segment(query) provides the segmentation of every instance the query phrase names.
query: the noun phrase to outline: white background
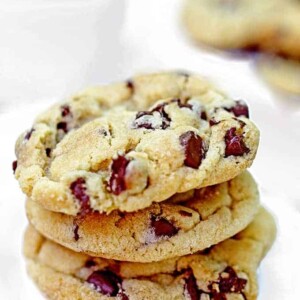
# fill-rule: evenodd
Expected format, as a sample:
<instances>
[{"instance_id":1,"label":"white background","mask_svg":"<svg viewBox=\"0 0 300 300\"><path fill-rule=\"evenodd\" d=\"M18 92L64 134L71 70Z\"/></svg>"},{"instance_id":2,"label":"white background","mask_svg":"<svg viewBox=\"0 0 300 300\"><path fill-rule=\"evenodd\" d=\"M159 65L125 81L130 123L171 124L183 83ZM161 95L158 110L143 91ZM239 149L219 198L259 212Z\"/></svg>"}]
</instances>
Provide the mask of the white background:
<instances>
[{"instance_id":1,"label":"white background","mask_svg":"<svg viewBox=\"0 0 300 300\"><path fill-rule=\"evenodd\" d=\"M172 0L97 0L0 0L0 196L0 299L43 299L26 274L21 252L22 244L22 235L27 223L24 210L24 197L12 175L11 163L14 159L14 142L20 133L31 126L34 116L55 101L85 86L104 83L129 78L133 73L172 69L189 71L201 74L209 78L234 98L246 100L250 104L251 116L261 129L261 144L252 172L260 185L263 203L274 213L278 227L278 235L275 245L259 269L260 290L260 300L300 299L299 285L300 253L300 97L286 95L270 89L257 74L252 58L227 56L196 45L185 35L180 23L181 2Z\"/></svg>"}]
</instances>

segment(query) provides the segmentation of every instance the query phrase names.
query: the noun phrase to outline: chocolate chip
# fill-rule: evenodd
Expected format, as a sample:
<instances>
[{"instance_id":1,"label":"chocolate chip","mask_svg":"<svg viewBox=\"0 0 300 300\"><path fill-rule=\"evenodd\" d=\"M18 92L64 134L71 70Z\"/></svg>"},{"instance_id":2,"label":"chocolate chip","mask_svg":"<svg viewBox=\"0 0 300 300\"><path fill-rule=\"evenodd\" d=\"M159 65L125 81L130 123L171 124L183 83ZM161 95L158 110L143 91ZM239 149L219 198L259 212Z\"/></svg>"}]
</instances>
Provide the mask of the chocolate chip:
<instances>
[{"instance_id":1,"label":"chocolate chip","mask_svg":"<svg viewBox=\"0 0 300 300\"><path fill-rule=\"evenodd\" d=\"M83 215L91 211L90 204L90 199L86 192L85 179L83 178L78 178L77 180L71 183L70 188L72 193L75 197L78 201L79 200L81 207L81 214Z\"/></svg>"},{"instance_id":2,"label":"chocolate chip","mask_svg":"<svg viewBox=\"0 0 300 300\"><path fill-rule=\"evenodd\" d=\"M25 140L29 140L31 138L32 134L35 130L33 127L31 130L27 132L24 138Z\"/></svg>"},{"instance_id":3,"label":"chocolate chip","mask_svg":"<svg viewBox=\"0 0 300 300\"><path fill-rule=\"evenodd\" d=\"M134 88L134 84L133 81L129 80L127 81L126 82L126 87L132 90L133 92Z\"/></svg>"},{"instance_id":4,"label":"chocolate chip","mask_svg":"<svg viewBox=\"0 0 300 300\"><path fill-rule=\"evenodd\" d=\"M74 240L77 241L78 241L80 237L78 232L79 230L79 226L76 224L75 223L73 230L74 236Z\"/></svg>"},{"instance_id":5,"label":"chocolate chip","mask_svg":"<svg viewBox=\"0 0 300 300\"><path fill-rule=\"evenodd\" d=\"M150 111L139 111L141 112L137 112L136 116L136 120L137 119L143 116L148 115L152 115L152 112Z\"/></svg>"},{"instance_id":6,"label":"chocolate chip","mask_svg":"<svg viewBox=\"0 0 300 300\"><path fill-rule=\"evenodd\" d=\"M45 150L47 157L50 157L51 152L51 148L46 148Z\"/></svg>"},{"instance_id":7,"label":"chocolate chip","mask_svg":"<svg viewBox=\"0 0 300 300\"><path fill-rule=\"evenodd\" d=\"M242 101L236 101L236 104L232 107L228 109L227 107L226 110L230 112L231 112L237 117L244 116L248 118L249 118L249 110L247 105Z\"/></svg>"},{"instance_id":8,"label":"chocolate chip","mask_svg":"<svg viewBox=\"0 0 300 300\"><path fill-rule=\"evenodd\" d=\"M183 103L181 99L174 99L170 101L172 102L170 103L174 102L172 103L176 102L180 108L187 108L192 110L193 107L191 107L193 106L187 103Z\"/></svg>"},{"instance_id":9,"label":"chocolate chip","mask_svg":"<svg viewBox=\"0 0 300 300\"><path fill-rule=\"evenodd\" d=\"M162 129L165 129L169 127L170 125L171 120L168 115L165 111L165 106L169 103L163 103L161 104L151 110L153 111L151 112L155 112L156 111L160 113L162 120Z\"/></svg>"},{"instance_id":10,"label":"chocolate chip","mask_svg":"<svg viewBox=\"0 0 300 300\"><path fill-rule=\"evenodd\" d=\"M212 281L207 287L209 291L204 291L198 288L196 279L191 269L185 270L184 277L185 282L184 287L185 295L188 296L192 300L196 300L202 299L201 296L204 295L208 296L208 299L217 300L227 300L226 293L231 293L229 294L236 293L242 295L245 300L247 299L243 291L247 283L247 280L238 277L235 271L230 267L226 267L223 272L220 273L217 281ZM202 251L201 253L207 253Z\"/></svg>"},{"instance_id":11,"label":"chocolate chip","mask_svg":"<svg viewBox=\"0 0 300 300\"><path fill-rule=\"evenodd\" d=\"M134 128L142 128L154 130L155 128L153 126L152 122L149 120L139 120L139 118L143 118L142 117L147 115L151 116L153 114L146 111L142 111L137 113L136 118L134 122Z\"/></svg>"},{"instance_id":12,"label":"chocolate chip","mask_svg":"<svg viewBox=\"0 0 300 300\"><path fill-rule=\"evenodd\" d=\"M219 288L221 292L226 293L239 293L243 291L247 283L247 279L239 278L233 268L228 266L225 269L219 276ZM225 274L227 276L224 276L224 272Z\"/></svg>"},{"instance_id":13,"label":"chocolate chip","mask_svg":"<svg viewBox=\"0 0 300 300\"><path fill-rule=\"evenodd\" d=\"M121 283L121 279L115 274L110 271L106 270L102 271L99 270L94 272L88 277L87 282L93 285L96 290L104 295L111 296L113 297L117 295L119 291Z\"/></svg>"},{"instance_id":14,"label":"chocolate chip","mask_svg":"<svg viewBox=\"0 0 300 300\"><path fill-rule=\"evenodd\" d=\"M203 120L207 120L207 115L205 111L201 111L200 116L201 119Z\"/></svg>"},{"instance_id":15,"label":"chocolate chip","mask_svg":"<svg viewBox=\"0 0 300 300\"><path fill-rule=\"evenodd\" d=\"M214 292L209 294L210 295L210 299L215 300L227 300L227 298L225 294L223 293L217 293Z\"/></svg>"},{"instance_id":16,"label":"chocolate chip","mask_svg":"<svg viewBox=\"0 0 300 300\"><path fill-rule=\"evenodd\" d=\"M193 273L192 270L188 270L187 273L187 278L185 278L185 282L184 289L186 294L188 294L191 300L199 300L200 298L200 292L198 289L197 283Z\"/></svg>"},{"instance_id":17,"label":"chocolate chip","mask_svg":"<svg viewBox=\"0 0 300 300\"><path fill-rule=\"evenodd\" d=\"M151 216L150 224L152 229L153 229L154 233L157 237L161 237L165 236L170 237L174 236L179 230L170 222L166 219L162 217L154 215Z\"/></svg>"},{"instance_id":18,"label":"chocolate chip","mask_svg":"<svg viewBox=\"0 0 300 300\"><path fill-rule=\"evenodd\" d=\"M126 214L126 213L119 211L117 211L118 216L122 219L125 218Z\"/></svg>"},{"instance_id":19,"label":"chocolate chip","mask_svg":"<svg viewBox=\"0 0 300 300\"><path fill-rule=\"evenodd\" d=\"M185 158L184 162L185 166L190 167L196 169L199 167L205 154L204 151L202 138L198 135L192 131L188 131L180 136L179 141L180 139L180 144L184 147L185 151Z\"/></svg>"},{"instance_id":20,"label":"chocolate chip","mask_svg":"<svg viewBox=\"0 0 300 300\"><path fill-rule=\"evenodd\" d=\"M162 116L165 112L164 110L166 105L168 105L168 103L166 102L164 102L159 104L150 111L152 112L156 111L159 112Z\"/></svg>"},{"instance_id":21,"label":"chocolate chip","mask_svg":"<svg viewBox=\"0 0 300 300\"><path fill-rule=\"evenodd\" d=\"M128 165L130 161L124 156L123 155L119 155L116 159L113 160L111 167L111 174L108 185L108 190L115 195L119 195L120 194L124 191L126 190L126 183L125 178L127 165Z\"/></svg>"},{"instance_id":22,"label":"chocolate chip","mask_svg":"<svg viewBox=\"0 0 300 300\"><path fill-rule=\"evenodd\" d=\"M250 151L245 144L243 140L243 135L236 132L236 128L231 128L226 132L225 139L225 145L226 143L225 152L225 157L232 156L230 155L237 156L241 156L250 152Z\"/></svg>"},{"instance_id":23,"label":"chocolate chip","mask_svg":"<svg viewBox=\"0 0 300 300\"><path fill-rule=\"evenodd\" d=\"M233 268L228 266L219 275L218 281L215 281L210 284L208 288L210 289L214 297L213 299L226 299L226 297L224 298L220 298L220 296L224 295L226 293L238 293L243 295L244 297L243 290L244 290L247 283L247 279L239 278ZM219 298L215 298L218 296Z\"/></svg>"},{"instance_id":24,"label":"chocolate chip","mask_svg":"<svg viewBox=\"0 0 300 300\"><path fill-rule=\"evenodd\" d=\"M70 109L69 105L65 105L61 106L61 115L62 117L66 117L66 116L70 115L71 112Z\"/></svg>"},{"instance_id":25,"label":"chocolate chip","mask_svg":"<svg viewBox=\"0 0 300 300\"><path fill-rule=\"evenodd\" d=\"M66 134L68 131L68 127L66 122L59 122L57 125L57 130L63 130Z\"/></svg>"},{"instance_id":26,"label":"chocolate chip","mask_svg":"<svg viewBox=\"0 0 300 300\"><path fill-rule=\"evenodd\" d=\"M187 217L191 217L192 215L193 214L184 210L180 210L179 213L181 216Z\"/></svg>"},{"instance_id":27,"label":"chocolate chip","mask_svg":"<svg viewBox=\"0 0 300 300\"><path fill-rule=\"evenodd\" d=\"M16 159L14 162L13 160L12 167L13 172L15 175L16 168L17 170L18 162Z\"/></svg>"},{"instance_id":28,"label":"chocolate chip","mask_svg":"<svg viewBox=\"0 0 300 300\"><path fill-rule=\"evenodd\" d=\"M123 290L121 291L117 294L118 299L123 300L129 300L129 297L125 294Z\"/></svg>"},{"instance_id":29,"label":"chocolate chip","mask_svg":"<svg viewBox=\"0 0 300 300\"><path fill-rule=\"evenodd\" d=\"M96 266L96 262L90 259L86 261L85 266L86 268L90 268Z\"/></svg>"},{"instance_id":30,"label":"chocolate chip","mask_svg":"<svg viewBox=\"0 0 300 300\"><path fill-rule=\"evenodd\" d=\"M217 121L213 118L209 120L210 127L211 126L212 126L216 125L220 123L220 121Z\"/></svg>"},{"instance_id":31,"label":"chocolate chip","mask_svg":"<svg viewBox=\"0 0 300 300\"><path fill-rule=\"evenodd\" d=\"M99 129L99 134L105 136L105 137L108 136L108 132L103 128L101 129Z\"/></svg>"},{"instance_id":32,"label":"chocolate chip","mask_svg":"<svg viewBox=\"0 0 300 300\"><path fill-rule=\"evenodd\" d=\"M164 109L165 107L168 103L165 102L160 104L155 107L150 111L141 111L137 113L136 118L134 122L134 128L143 128L150 129L154 130L153 124L148 120L143 121L139 120L137 120L146 115L150 116L153 116L154 112L158 112L160 114L162 121L160 129L165 129L169 127L170 125L171 120L168 115L165 111Z\"/></svg>"}]
</instances>

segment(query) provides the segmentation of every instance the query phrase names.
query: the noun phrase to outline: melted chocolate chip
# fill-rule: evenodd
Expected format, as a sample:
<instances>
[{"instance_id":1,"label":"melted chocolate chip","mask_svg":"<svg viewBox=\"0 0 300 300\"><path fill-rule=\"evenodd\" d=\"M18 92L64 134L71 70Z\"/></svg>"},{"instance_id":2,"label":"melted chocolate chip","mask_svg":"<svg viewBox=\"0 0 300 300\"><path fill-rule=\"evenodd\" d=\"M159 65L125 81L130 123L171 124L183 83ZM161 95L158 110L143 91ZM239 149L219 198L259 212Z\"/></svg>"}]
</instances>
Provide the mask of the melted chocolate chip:
<instances>
[{"instance_id":1,"label":"melted chocolate chip","mask_svg":"<svg viewBox=\"0 0 300 300\"><path fill-rule=\"evenodd\" d=\"M226 267L223 272L220 273L217 281L211 282L207 287L209 291L204 291L198 288L196 278L195 278L192 270L190 269L184 271L184 277L185 283L184 285L185 295L188 295L191 300L197 300L202 299L200 295L207 295L208 299L217 300L227 300L226 294L230 294L234 293L242 295L245 300L247 300L245 295L243 291L247 283L247 280L238 277L235 271L230 267Z\"/></svg>"},{"instance_id":2,"label":"melted chocolate chip","mask_svg":"<svg viewBox=\"0 0 300 300\"><path fill-rule=\"evenodd\" d=\"M225 157L232 156L230 155L237 156L241 156L247 153L249 153L250 150L247 148L243 140L243 135L241 134L236 133L236 128L231 128L226 132L225 139L225 145L226 143L225 152Z\"/></svg>"},{"instance_id":3,"label":"melted chocolate chip","mask_svg":"<svg viewBox=\"0 0 300 300\"><path fill-rule=\"evenodd\" d=\"M249 110L247 105L242 101L236 101L236 104L232 107L226 110L233 113L236 117L245 116L245 117L249 118Z\"/></svg>"},{"instance_id":4,"label":"melted chocolate chip","mask_svg":"<svg viewBox=\"0 0 300 300\"><path fill-rule=\"evenodd\" d=\"M165 112L164 110L166 105L167 105L169 104L165 102L160 104L159 104L151 110L151 112L155 112L156 111L160 113L162 115L166 114L165 113Z\"/></svg>"},{"instance_id":5,"label":"melted chocolate chip","mask_svg":"<svg viewBox=\"0 0 300 300\"><path fill-rule=\"evenodd\" d=\"M126 190L126 183L125 178L127 165L128 165L130 161L124 156L120 155L115 159L113 161L111 167L111 174L108 185L108 190L115 195L119 195L120 194L124 191Z\"/></svg>"},{"instance_id":6,"label":"melted chocolate chip","mask_svg":"<svg viewBox=\"0 0 300 300\"><path fill-rule=\"evenodd\" d=\"M90 199L86 192L85 179L83 178L78 178L77 180L71 183L70 188L72 193L80 203L81 207L81 214L83 215L91 211L90 204Z\"/></svg>"},{"instance_id":7,"label":"melted chocolate chip","mask_svg":"<svg viewBox=\"0 0 300 300\"><path fill-rule=\"evenodd\" d=\"M233 268L229 267L226 267L222 274L219 275L219 288L221 292L226 293L241 293L244 289L247 283L247 279L239 278ZM226 276L224 278L224 272Z\"/></svg>"},{"instance_id":8,"label":"melted chocolate chip","mask_svg":"<svg viewBox=\"0 0 300 300\"><path fill-rule=\"evenodd\" d=\"M218 281L212 282L209 286L208 288L210 289L212 294L214 298L212 299L222 299L220 300L226 299L225 294L228 293L235 293L242 294L245 299L245 296L243 292L243 291L247 283L247 279L239 278L233 268L228 266L219 275Z\"/></svg>"},{"instance_id":9,"label":"melted chocolate chip","mask_svg":"<svg viewBox=\"0 0 300 300\"><path fill-rule=\"evenodd\" d=\"M191 217L192 215L192 213L182 210L180 210L179 213L181 216L186 217Z\"/></svg>"},{"instance_id":10,"label":"melted chocolate chip","mask_svg":"<svg viewBox=\"0 0 300 300\"><path fill-rule=\"evenodd\" d=\"M136 119L134 123L134 127L137 128L141 128L150 129L154 130L156 128L154 128L152 123L151 122L151 121L144 120L143 122L136 122L136 120L146 115L152 115L148 112L142 111L143 112L138 112L136 116Z\"/></svg>"},{"instance_id":11,"label":"melted chocolate chip","mask_svg":"<svg viewBox=\"0 0 300 300\"><path fill-rule=\"evenodd\" d=\"M51 148L46 148L45 150L47 157L50 157L51 152Z\"/></svg>"},{"instance_id":12,"label":"melted chocolate chip","mask_svg":"<svg viewBox=\"0 0 300 300\"><path fill-rule=\"evenodd\" d=\"M13 160L12 167L13 172L14 174L16 170L18 165L18 161L16 159L14 162Z\"/></svg>"},{"instance_id":13,"label":"melted chocolate chip","mask_svg":"<svg viewBox=\"0 0 300 300\"><path fill-rule=\"evenodd\" d=\"M29 140L31 138L32 134L35 130L33 127L31 130L27 132L24 138L24 140Z\"/></svg>"},{"instance_id":14,"label":"melted chocolate chip","mask_svg":"<svg viewBox=\"0 0 300 300\"><path fill-rule=\"evenodd\" d=\"M185 278L185 283L184 287L185 293L187 293L189 296L191 300L199 300L200 298L200 292L198 289L197 283L193 273L192 270L188 270L187 274L187 278Z\"/></svg>"},{"instance_id":15,"label":"melted chocolate chip","mask_svg":"<svg viewBox=\"0 0 300 300\"><path fill-rule=\"evenodd\" d=\"M71 112L70 109L69 105L65 105L61 106L61 115L62 117L66 117L66 116L70 115Z\"/></svg>"},{"instance_id":16,"label":"melted chocolate chip","mask_svg":"<svg viewBox=\"0 0 300 300\"><path fill-rule=\"evenodd\" d=\"M184 147L185 151L185 158L184 162L185 166L196 169L199 167L205 154L204 151L202 138L198 135L192 131L188 131L180 136L180 144Z\"/></svg>"},{"instance_id":17,"label":"melted chocolate chip","mask_svg":"<svg viewBox=\"0 0 300 300\"><path fill-rule=\"evenodd\" d=\"M157 237L168 236L166 237L171 237L175 235L179 230L170 222L166 219L162 217L153 215L151 217L150 224L152 229L153 229L154 233Z\"/></svg>"},{"instance_id":18,"label":"melted chocolate chip","mask_svg":"<svg viewBox=\"0 0 300 300\"><path fill-rule=\"evenodd\" d=\"M152 112L150 111L151 112L147 111L141 111L136 114L136 119L137 119L143 116L148 115L152 115Z\"/></svg>"},{"instance_id":19,"label":"melted chocolate chip","mask_svg":"<svg viewBox=\"0 0 300 300\"><path fill-rule=\"evenodd\" d=\"M104 295L115 297L119 292L121 283L121 279L115 274L110 271L106 270L102 271L99 270L94 272L88 277L87 282L93 285L96 290Z\"/></svg>"},{"instance_id":20,"label":"melted chocolate chip","mask_svg":"<svg viewBox=\"0 0 300 300\"><path fill-rule=\"evenodd\" d=\"M137 113L136 118L134 123L134 127L137 128L143 128L150 129L154 130L153 124L149 121L140 122L137 122L138 119L146 115L148 115L150 116L154 114L154 112L158 112L160 115L162 120L161 129L165 129L169 127L170 125L171 120L168 115L165 111L164 109L165 107L168 103L165 102L158 105L150 111L142 111Z\"/></svg>"},{"instance_id":21,"label":"melted chocolate chip","mask_svg":"<svg viewBox=\"0 0 300 300\"><path fill-rule=\"evenodd\" d=\"M151 112L157 111L158 112L161 114L165 113L164 112L164 109L167 104L165 101L164 103L162 103L153 108Z\"/></svg>"},{"instance_id":22,"label":"melted chocolate chip","mask_svg":"<svg viewBox=\"0 0 300 300\"><path fill-rule=\"evenodd\" d=\"M65 132L66 134L68 131L68 127L66 122L59 122L57 125L57 130L61 130Z\"/></svg>"},{"instance_id":23,"label":"melted chocolate chip","mask_svg":"<svg viewBox=\"0 0 300 300\"><path fill-rule=\"evenodd\" d=\"M152 110L152 112L154 112L156 111L160 113L162 120L162 129L165 129L169 127L170 125L171 120L168 115L165 111L165 106L169 103L163 103L159 105Z\"/></svg>"},{"instance_id":24,"label":"melted chocolate chip","mask_svg":"<svg viewBox=\"0 0 300 300\"><path fill-rule=\"evenodd\" d=\"M78 232L79 230L79 226L76 224L75 223L73 230L74 236L74 240L77 241L78 241L80 237Z\"/></svg>"}]
</instances>

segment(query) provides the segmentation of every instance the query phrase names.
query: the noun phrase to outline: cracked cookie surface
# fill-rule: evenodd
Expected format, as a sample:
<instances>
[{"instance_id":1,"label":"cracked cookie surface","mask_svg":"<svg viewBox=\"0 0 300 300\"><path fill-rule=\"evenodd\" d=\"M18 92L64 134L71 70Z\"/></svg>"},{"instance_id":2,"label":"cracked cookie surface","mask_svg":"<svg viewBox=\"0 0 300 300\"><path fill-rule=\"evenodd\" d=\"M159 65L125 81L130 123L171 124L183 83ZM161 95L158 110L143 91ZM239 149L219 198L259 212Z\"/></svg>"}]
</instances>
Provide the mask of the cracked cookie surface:
<instances>
[{"instance_id":1,"label":"cracked cookie surface","mask_svg":"<svg viewBox=\"0 0 300 300\"><path fill-rule=\"evenodd\" d=\"M259 131L250 119L247 105L241 100L235 101L220 93L199 77L167 73L139 76L126 83L90 89L55 107L38 117L31 130L21 136L16 145L17 162L14 163L15 174L24 192L32 199L50 210L72 215L84 214L90 211L109 212L116 210L131 212L148 207L154 202L161 202L175 194L185 192L191 189L203 187L230 180L252 164L258 147Z\"/></svg>"},{"instance_id":2,"label":"cracked cookie surface","mask_svg":"<svg viewBox=\"0 0 300 300\"><path fill-rule=\"evenodd\" d=\"M210 300L214 299L241 300L253 300L257 298L258 290L256 270L265 255L271 246L275 238L276 230L273 218L265 209L261 208L252 223L243 231L231 238L217 245L196 254L175 258L154 263L137 263L121 262L92 257L82 253L77 253L67 249L43 237L32 226L28 227L25 236L24 253L27 259L27 267L30 275L44 294L50 299L60 300L65 299L146 299L150 300L155 299L193 299Z\"/></svg>"},{"instance_id":3,"label":"cracked cookie surface","mask_svg":"<svg viewBox=\"0 0 300 300\"><path fill-rule=\"evenodd\" d=\"M110 214L89 213L84 216L71 216L46 210L32 200L28 200L26 206L27 215L31 224L46 237L73 250L111 259L127 261L146 262L156 261L189 254L202 250L220 242L242 230L252 221L259 207L259 197L256 184L250 173L246 172L227 182L197 190L192 190L186 193L178 194L163 202L153 204L148 208L132 213L122 213L116 210Z\"/></svg>"}]
</instances>

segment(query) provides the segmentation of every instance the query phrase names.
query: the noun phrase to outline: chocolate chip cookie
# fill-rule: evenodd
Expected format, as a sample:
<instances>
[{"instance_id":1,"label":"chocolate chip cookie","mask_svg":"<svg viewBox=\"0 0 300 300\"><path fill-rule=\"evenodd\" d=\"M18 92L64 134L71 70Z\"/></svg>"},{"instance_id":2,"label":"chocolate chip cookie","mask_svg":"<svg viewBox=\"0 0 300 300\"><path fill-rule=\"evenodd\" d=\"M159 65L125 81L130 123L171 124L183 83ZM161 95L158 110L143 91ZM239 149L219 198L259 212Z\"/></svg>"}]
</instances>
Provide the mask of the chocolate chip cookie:
<instances>
[{"instance_id":1,"label":"chocolate chip cookie","mask_svg":"<svg viewBox=\"0 0 300 300\"><path fill-rule=\"evenodd\" d=\"M28 219L35 228L48 238L73 250L111 259L140 262L151 262L189 254L202 250L220 242L242 230L252 221L259 207L259 197L256 183L248 172L244 173L229 181L221 184L187 192L183 194L178 194L166 201L153 204L146 209L131 213L124 213L115 211L108 215L95 212L76 217L54 212L44 209L34 201L28 199L26 207Z\"/></svg>"},{"instance_id":2,"label":"chocolate chip cookie","mask_svg":"<svg viewBox=\"0 0 300 300\"><path fill-rule=\"evenodd\" d=\"M183 19L189 33L195 40L215 47L227 49L246 48L261 44L268 39L274 34L274 25L272 22L273 17L278 11L278 0L271 1L249 0L186 0Z\"/></svg>"},{"instance_id":3,"label":"chocolate chip cookie","mask_svg":"<svg viewBox=\"0 0 300 300\"><path fill-rule=\"evenodd\" d=\"M274 241L276 231L274 221L268 212L261 208L254 220L246 229L233 237L217 245L196 254L153 263L137 263L121 262L92 257L82 253L77 253L67 249L45 238L31 227L28 228L25 237L24 253L27 259L28 272L41 290L50 299L147 299L193 299L191 300L202 299L252 300L256 299L258 292L256 269Z\"/></svg>"},{"instance_id":4,"label":"chocolate chip cookie","mask_svg":"<svg viewBox=\"0 0 300 300\"><path fill-rule=\"evenodd\" d=\"M33 127L19 138L16 147L17 160L13 166L16 176L24 192L33 200L50 210L72 215L85 214L90 211L109 212L116 210L130 212L149 207L152 203L164 201L176 193L180 193L230 180L252 164L258 147L259 131L249 119L249 111L247 105L241 100L235 101L214 89L199 77L167 73L137 77L128 82L88 90L53 108L38 117Z\"/></svg>"},{"instance_id":5,"label":"chocolate chip cookie","mask_svg":"<svg viewBox=\"0 0 300 300\"><path fill-rule=\"evenodd\" d=\"M267 0L263 1L259 0L186 0L186 5L184 11L184 22L190 35L197 41L219 48L228 49L262 50L267 52L284 54L299 59L300 57L300 2L293 0Z\"/></svg>"},{"instance_id":6,"label":"chocolate chip cookie","mask_svg":"<svg viewBox=\"0 0 300 300\"><path fill-rule=\"evenodd\" d=\"M264 56L257 60L257 66L263 77L272 85L284 91L296 94L300 94L300 60L294 60L279 56L268 56L264 55Z\"/></svg>"},{"instance_id":7,"label":"chocolate chip cookie","mask_svg":"<svg viewBox=\"0 0 300 300\"><path fill-rule=\"evenodd\" d=\"M274 33L265 44L265 50L272 53L287 57L287 58L296 60L300 60L300 42L299 44L300 36L300 1L296 0L291 0L287 1L282 1L278 8L279 8L279 12L274 19L275 28Z\"/></svg>"}]
</instances>

